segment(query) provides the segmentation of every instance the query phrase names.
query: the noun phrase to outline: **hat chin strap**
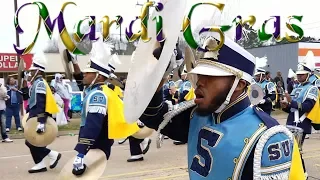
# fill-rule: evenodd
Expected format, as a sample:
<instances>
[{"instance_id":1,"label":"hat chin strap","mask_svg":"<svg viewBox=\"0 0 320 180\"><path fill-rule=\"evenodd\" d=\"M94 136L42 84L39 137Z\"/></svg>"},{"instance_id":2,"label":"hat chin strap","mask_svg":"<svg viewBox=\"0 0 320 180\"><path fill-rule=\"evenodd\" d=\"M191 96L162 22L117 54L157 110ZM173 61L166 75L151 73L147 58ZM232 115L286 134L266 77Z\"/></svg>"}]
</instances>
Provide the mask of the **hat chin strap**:
<instances>
[{"instance_id":1,"label":"hat chin strap","mask_svg":"<svg viewBox=\"0 0 320 180\"><path fill-rule=\"evenodd\" d=\"M231 97L237 86L240 80L240 79L236 77L234 81L233 85L228 94L225 101L224 102L215 112L216 113L220 113L224 108L225 110L225 108L230 102Z\"/></svg>"},{"instance_id":2,"label":"hat chin strap","mask_svg":"<svg viewBox=\"0 0 320 180\"><path fill-rule=\"evenodd\" d=\"M297 81L301 84L302 84L308 81L310 77L310 73L308 73L307 76L306 80L303 82L301 82Z\"/></svg>"},{"instance_id":3,"label":"hat chin strap","mask_svg":"<svg viewBox=\"0 0 320 180\"><path fill-rule=\"evenodd\" d=\"M33 82L34 79L37 75L39 71L39 70L38 68L35 74L34 74L30 81L31 82Z\"/></svg>"},{"instance_id":4,"label":"hat chin strap","mask_svg":"<svg viewBox=\"0 0 320 180\"><path fill-rule=\"evenodd\" d=\"M92 85L93 86L99 75L98 71L96 74L96 76L89 86L88 87L89 89Z\"/></svg>"}]
</instances>

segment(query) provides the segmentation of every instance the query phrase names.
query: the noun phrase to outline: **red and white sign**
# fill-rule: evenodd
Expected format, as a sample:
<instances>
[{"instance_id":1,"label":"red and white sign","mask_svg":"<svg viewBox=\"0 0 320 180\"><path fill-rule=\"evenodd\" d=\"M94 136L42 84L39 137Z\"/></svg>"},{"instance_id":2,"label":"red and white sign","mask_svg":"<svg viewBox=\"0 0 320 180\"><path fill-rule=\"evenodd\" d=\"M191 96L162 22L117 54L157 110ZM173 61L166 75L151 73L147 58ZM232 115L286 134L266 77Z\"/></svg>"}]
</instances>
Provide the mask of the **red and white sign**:
<instances>
[{"instance_id":1,"label":"red and white sign","mask_svg":"<svg viewBox=\"0 0 320 180\"><path fill-rule=\"evenodd\" d=\"M299 62L304 60L305 57L308 52L308 51L312 51L314 55L315 63L315 68L318 69L320 68L320 43L307 43L299 42L299 49L298 53L299 57Z\"/></svg>"},{"instance_id":2,"label":"red and white sign","mask_svg":"<svg viewBox=\"0 0 320 180\"><path fill-rule=\"evenodd\" d=\"M7 71L17 71L18 69L18 58L17 54L11 53L0 53L0 72ZM30 67L31 67L33 54L29 54L21 56L20 55L21 60L25 61L24 62L24 66L27 71Z\"/></svg>"}]
</instances>

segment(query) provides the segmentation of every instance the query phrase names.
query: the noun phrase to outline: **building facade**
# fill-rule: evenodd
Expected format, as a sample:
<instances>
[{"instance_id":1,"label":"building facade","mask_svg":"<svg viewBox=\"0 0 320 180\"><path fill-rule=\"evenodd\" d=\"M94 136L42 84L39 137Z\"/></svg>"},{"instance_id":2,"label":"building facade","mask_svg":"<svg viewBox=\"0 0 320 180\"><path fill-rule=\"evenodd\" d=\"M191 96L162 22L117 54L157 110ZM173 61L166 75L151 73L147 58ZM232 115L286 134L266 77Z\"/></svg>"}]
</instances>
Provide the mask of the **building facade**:
<instances>
[{"instance_id":1,"label":"building facade","mask_svg":"<svg viewBox=\"0 0 320 180\"><path fill-rule=\"evenodd\" d=\"M272 46L268 46L249 49L247 49L250 53L256 57L262 57L267 56L269 68L267 66L266 70L271 72L272 78L276 77L277 71L280 71L284 80L286 86L286 80L288 75L288 71L291 67L291 69L296 70L298 62L303 61L306 55L309 50L314 53L316 62L315 63L316 68L320 68L320 43L309 43L297 42L299 43L281 44Z\"/></svg>"},{"instance_id":2,"label":"building facade","mask_svg":"<svg viewBox=\"0 0 320 180\"><path fill-rule=\"evenodd\" d=\"M5 79L9 76L13 76L17 77L18 65L18 58L16 54L0 53L0 78L5 78ZM64 69L63 68L61 59L60 54L56 53L46 53L45 55L47 59L48 65L47 63L46 73L47 79L50 80L53 78L55 73L64 73ZM130 65L131 60L131 56L129 55L118 55L121 64L115 66L116 70L116 75L119 77L123 77L127 75ZM78 58L79 64L81 69L84 69L87 64L89 59L89 55L85 55L87 56L78 56ZM20 58L24 59L26 69L30 68L32 61L33 54L29 54Z\"/></svg>"}]
</instances>

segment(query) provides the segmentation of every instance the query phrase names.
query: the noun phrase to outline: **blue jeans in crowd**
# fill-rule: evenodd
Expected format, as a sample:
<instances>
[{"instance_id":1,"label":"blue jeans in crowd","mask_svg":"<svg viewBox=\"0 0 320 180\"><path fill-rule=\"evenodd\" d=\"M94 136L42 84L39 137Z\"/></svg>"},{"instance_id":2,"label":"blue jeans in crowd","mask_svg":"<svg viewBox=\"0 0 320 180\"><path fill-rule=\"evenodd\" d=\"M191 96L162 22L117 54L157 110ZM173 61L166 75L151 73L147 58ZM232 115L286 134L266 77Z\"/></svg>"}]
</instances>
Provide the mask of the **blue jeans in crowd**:
<instances>
[{"instance_id":1,"label":"blue jeans in crowd","mask_svg":"<svg viewBox=\"0 0 320 180\"><path fill-rule=\"evenodd\" d=\"M11 128L12 116L14 116L16 127L17 128L21 128L20 115L20 104L13 104L6 107L6 128Z\"/></svg>"},{"instance_id":2,"label":"blue jeans in crowd","mask_svg":"<svg viewBox=\"0 0 320 180\"><path fill-rule=\"evenodd\" d=\"M3 140L7 138L8 138L8 137L6 133L6 127L4 119L3 120L2 115L4 115L5 111L4 110L0 110L0 127L1 135Z\"/></svg>"}]
</instances>

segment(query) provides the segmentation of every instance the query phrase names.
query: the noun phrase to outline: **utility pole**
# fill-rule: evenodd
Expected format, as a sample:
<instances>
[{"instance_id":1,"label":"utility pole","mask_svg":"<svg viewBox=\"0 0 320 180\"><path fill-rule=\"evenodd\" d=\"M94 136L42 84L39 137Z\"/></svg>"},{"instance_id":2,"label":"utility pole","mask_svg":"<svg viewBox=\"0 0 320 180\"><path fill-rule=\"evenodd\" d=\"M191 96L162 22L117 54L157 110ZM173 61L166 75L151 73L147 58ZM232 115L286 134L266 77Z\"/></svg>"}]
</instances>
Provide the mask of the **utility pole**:
<instances>
[{"instance_id":1,"label":"utility pole","mask_svg":"<svg viewBox=\"0 0 320 180\"><path fill-rule=\"evenodd\" d=\"M20 46L20 41L18 32L16 30L16 44L19 48ZM17 2L17 0L14 0L14 15L16 12L18 7ZM18 65L20 62L20 57L18 54Z\"/></svg>"},{"instance_id":2,"label":"utility pole","mask_svg":"<svg viewBox=\"0 0 320 180\"><path fill-rule=\"evenodd\" d=\"M20 46L20 41L18 32L16 30L16 44L19 48ZM17 11L18 5L17 0L14 0L14 16ZM20 113L23 117L24 114L24 111L23 104L20 104ZM17 79L19 83L20 80L20 84L18 84L18 86L19 90L20 90L22 83L23 85L23 80L19 79L21 80ZM21 60L20 55L17 54L18 66L19 68L20 62ZM20 73L22 72L17 72ZM19 75L18 76L19 78Z\"/></svg>"},{"instance_id":3,"label":"utility pole","mask_svg":"<svg viewBox=\"0 0 320 180\"><path fill-rule=\"evenodd\" d=\"M150 5L147 10L147 19L149 19L149 15ZM137 2L137 4L135 5L139 6L143 6L145 4L141 4ZM149 2L149 0L146 1Z\"/></svg>"}]
</instances>

